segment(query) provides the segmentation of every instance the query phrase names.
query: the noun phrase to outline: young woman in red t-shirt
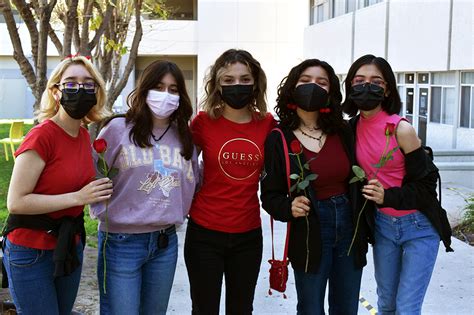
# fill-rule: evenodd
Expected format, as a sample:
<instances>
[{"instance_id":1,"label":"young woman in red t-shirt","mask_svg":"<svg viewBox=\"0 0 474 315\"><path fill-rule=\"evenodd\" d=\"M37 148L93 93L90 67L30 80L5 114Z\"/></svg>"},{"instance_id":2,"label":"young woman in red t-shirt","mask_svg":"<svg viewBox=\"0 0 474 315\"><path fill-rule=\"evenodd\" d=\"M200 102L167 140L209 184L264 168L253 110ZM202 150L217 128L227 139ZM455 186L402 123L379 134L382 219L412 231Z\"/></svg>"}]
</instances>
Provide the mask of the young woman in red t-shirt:
<instances>
[{"instance_id":1,"label":"young woman in red t-shirt","mask_svg":"<svg viewBox=\"0 0 474 315\"><path fill-rule=\"evenodd\" d=\"M15 154L16 158L8 193L7 206L10 213L5 231L4 256L4 264L8 277L10 291L18 313L25 314L70 314L73 306L79 285L81 273L83 244L85 236L83 216L83 205L108 200L112 192L112 185L108 178L94 180L95 173L93 165L89 134L82 124L101 120L107 112L104 108L105 102L104 82L99 73L88 59L79 56L64 60L53 70L42 98L41 109L38 119L40 123L31 130Z\"/></svg>"},{"instance_id":2,"label":"young woman in red t-shirt","mask_svg":"<svg viewBox=\"0 0 474 315\"><path fill-rule=\"evenodd\" d=\"M202 187L196 195L191 208L185 243L184 254L190 282L193 314L219 314L219 309L223 274L225 275L226 291L226 311L238 314L251 314L253 309L253 298L262 256L262 236L259 201L257 194L259 178L263 164L264 143L266 136L276 123L268 112L265 100L266 84L266 77L259 63L247 51L231 49L223 53L212 66L205 85L206 95L202 103L204 111L199 113L192 123L191 127L195 143L203 152L204 169Z\"/></svg>"}]
</instances>

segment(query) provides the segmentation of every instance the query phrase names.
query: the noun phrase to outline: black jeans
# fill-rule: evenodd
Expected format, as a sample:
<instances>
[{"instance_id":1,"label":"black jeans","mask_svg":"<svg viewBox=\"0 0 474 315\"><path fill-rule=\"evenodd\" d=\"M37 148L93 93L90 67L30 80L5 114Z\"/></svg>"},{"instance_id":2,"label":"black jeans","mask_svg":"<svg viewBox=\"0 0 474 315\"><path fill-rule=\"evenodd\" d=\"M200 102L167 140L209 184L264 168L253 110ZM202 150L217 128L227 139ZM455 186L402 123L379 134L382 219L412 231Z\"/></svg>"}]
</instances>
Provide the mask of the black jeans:
<instances>
[{"instance_id":1,"label":"black jeans","mask_svg":"<svg viewBox=\"0 0 474 315\"><path fill-rule=\"evenodd\" d=\"M243 233L227 233L207 229L197 224L190 219L187 228L184 249L184 256L190 282L192 305L192 314L209 315L219 314L219 309L223 275L225 275L226 291L226 314L252 314L254 294L261 263L263 245L261 228Z\"/></svg>"}]
</instances>

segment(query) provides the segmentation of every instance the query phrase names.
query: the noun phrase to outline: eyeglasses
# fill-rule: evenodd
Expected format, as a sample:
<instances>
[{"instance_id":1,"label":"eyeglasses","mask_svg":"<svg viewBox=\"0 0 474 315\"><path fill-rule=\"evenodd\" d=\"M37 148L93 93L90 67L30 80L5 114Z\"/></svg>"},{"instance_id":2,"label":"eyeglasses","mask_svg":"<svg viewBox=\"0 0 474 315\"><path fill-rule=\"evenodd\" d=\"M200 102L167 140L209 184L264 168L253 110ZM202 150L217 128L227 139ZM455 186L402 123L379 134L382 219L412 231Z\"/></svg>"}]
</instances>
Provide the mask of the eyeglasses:
<instances>
[{"instance_id":1,"label":"eyeglasses","mask_svg":"<svg viewBox=\"0 0 474 315\"><path fill-rule=\"evenodd\" d=\"M362 92L364 91L366 86L368 86L368 89L373 92L379 92L385 89L384 88L382 85L373 83L371 82L363 82L361 83L352 85L352 89L357 92Z\"/></svg>"},{"instance_id":2,"label":"eyeglasses","mask_svg":"<svg viewBox=\"0 0 474 315\"><path fill-rule=\"evenodd\" d=\"M81 86L87 94L94 94L97 92L98 86L95 82L87 82L83 83L71 82L64 82L66 83L61 83L55 85L58 86L62 86L62 91L73 94L78 93L79 90Z\"/></svg>"},{"instance_id":3,"label":"eyeglasses","mask_svg":"<svg viewBox=\"0 0 474 315\"><path fill-rule=\"evenodd\" d=\"M368 83L382 87L386 85L386 82L382 79L378 78L374 78L367 82L365 78L357 77L358 78L354 78L351 83L352 83L353 87L355 85L359 85L363 84Z\"/></svg>"}]
</instances>

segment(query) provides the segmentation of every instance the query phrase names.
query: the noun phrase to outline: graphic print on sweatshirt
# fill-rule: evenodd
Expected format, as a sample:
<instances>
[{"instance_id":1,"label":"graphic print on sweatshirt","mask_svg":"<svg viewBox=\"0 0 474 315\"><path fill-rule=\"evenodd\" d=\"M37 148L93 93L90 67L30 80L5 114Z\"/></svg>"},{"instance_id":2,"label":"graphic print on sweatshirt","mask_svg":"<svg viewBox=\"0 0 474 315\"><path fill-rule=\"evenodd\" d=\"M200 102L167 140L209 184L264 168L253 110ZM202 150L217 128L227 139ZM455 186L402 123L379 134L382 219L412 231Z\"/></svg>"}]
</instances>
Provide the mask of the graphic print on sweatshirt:
<instances>
[{"instance_id":1,"label":"graphic print on sweatshirt","mask_svg":"<svg viewBox=\"0 0 474 315\"><path fill-rule=\"evenodd\" d=\"M256 143L246 138L234 138L224 143L219 151L218 158L218 164L226 176L235 180L244 180L249 178L260 170L262 156L262 152Z\"/></svg>"},{"instance_id":2,"label":"graphic print on sweatshirt","mask_svg":"<svg viewBox=\"0 0 474 315\"><path fill-rule=\"evenodd\" d=\"M194 183L194 176L191 162L184 159L180 152L180 148L172 148L167 145L160 145L156 144L154 148L139 148L133 145L122 146L120 155L121 169L124 170L141 166L152 166L151 171L145 174L139 182L137 189L139 191L143 191L148 195L156 189L161 190L163 196L167 199L173 189L181 186L180 178L184 177L189 183ZM184 173L184 176L180 175L180 173Z\"/></svg>"}]
</instances>

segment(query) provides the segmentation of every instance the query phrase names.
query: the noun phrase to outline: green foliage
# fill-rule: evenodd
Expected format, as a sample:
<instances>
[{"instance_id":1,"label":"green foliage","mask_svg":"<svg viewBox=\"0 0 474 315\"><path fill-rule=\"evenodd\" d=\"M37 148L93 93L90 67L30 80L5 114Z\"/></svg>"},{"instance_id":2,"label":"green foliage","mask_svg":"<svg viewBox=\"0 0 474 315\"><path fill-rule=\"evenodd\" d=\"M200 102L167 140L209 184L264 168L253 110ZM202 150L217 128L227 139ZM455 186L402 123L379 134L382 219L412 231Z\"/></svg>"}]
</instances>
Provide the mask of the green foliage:
<instances>
[{"instance_id":1,"label":"green foliage","mask_svg":"<svg viewBox=\"0 0 474 315\"><path fill-rule=\"evenodd\" d=\"M173 8L170 6L166 4L166 0L146 0L143 2L142 13L147 14L153 19L161 19L165 20L169 18L170 14L173 12Z\"/></svg>"},{"instance_id":2,"label":"green foliage","mask_svg":"<svg viewBox=\"0 0 474 315\"><path fill-rule=\"evenodd\" d=\"M464 210L463 220L462 224L466 230L470 232L470 233L474 233L474 193L470 193L469 195L463 197L466 203Z\"/></svg>"}]
</instances>

